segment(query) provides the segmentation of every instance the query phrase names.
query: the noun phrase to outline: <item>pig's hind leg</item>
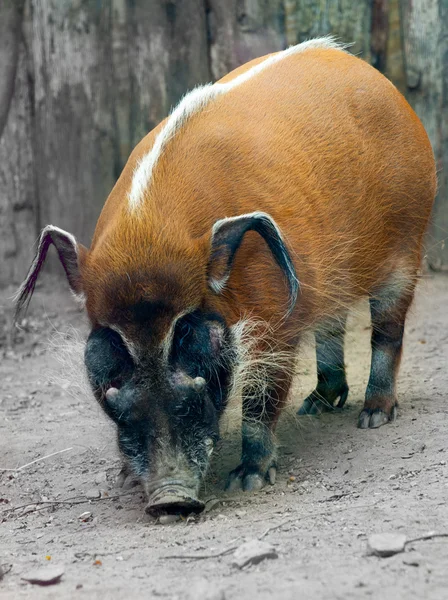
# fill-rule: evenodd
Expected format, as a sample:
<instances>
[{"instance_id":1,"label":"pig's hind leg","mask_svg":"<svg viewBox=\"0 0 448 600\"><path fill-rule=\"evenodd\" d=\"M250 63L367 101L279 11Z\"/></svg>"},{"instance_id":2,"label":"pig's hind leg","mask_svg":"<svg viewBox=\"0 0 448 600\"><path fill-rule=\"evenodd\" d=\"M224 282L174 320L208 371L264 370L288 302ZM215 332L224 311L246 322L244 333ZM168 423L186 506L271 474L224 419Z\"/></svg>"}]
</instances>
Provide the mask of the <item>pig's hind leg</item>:
<instances>
[{"instance_id":1,"label":"pig's hind leg","mask_svg":"<svg viewBox=\"0 0 448 600\"><path fill-rule=\"evenodd\" d=\"M378 290L369 298L372 326L371 346L372 350L371 369L365 399L364 407L359 416L358 427L365 429L370 428L377 428L390 421L395 419L397 403L396 394L396 380L400 364L406 315L413 298L416 277L402 272L397 272Z\"/></svg>"},{"instance_id":2,"label":"pig's hind leg","mask_svg":"<svg viewBox=\"0 0 448 600\"><path fill-rule=\"evenodd\" d=\"M325 411L330 411L344 406L349 390L346 379L344 359L344 343L346 315L342 315L319 329L315 334L317 366L317 385L315 390L306 398L298 412L299 415L317 415ZM335 405L337 398L339 402Z\"/></svg>"}]
</instances>

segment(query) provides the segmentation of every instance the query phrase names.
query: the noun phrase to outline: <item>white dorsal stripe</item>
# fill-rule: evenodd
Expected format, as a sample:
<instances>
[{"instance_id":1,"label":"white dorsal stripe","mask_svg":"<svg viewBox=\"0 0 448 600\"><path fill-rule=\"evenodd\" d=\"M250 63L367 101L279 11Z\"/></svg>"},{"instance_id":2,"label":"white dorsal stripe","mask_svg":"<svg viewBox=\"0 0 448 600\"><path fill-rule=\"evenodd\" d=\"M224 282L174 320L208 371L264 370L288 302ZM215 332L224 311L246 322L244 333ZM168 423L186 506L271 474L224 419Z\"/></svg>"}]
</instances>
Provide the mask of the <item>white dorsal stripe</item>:
<instances>
[{"instance_id":1,"label":"white dorsal stripe","mask_svg":"<svg viewBox=\"0 0 448 600\"><path fill-rule=\"evenodd\" d=\"M166 124L157 137L152 148L139 162L134 171L129 197L129 206L131 210L137 208L142 202L145 191L149 186L154 168L168 143L183 126L192 115L198 113L214 99L245 82L270 66L291 55L310 49L328 48L344 51L347 46L339 43L332 37L328 36L307 41L277 53L226 83L207 84L196 88L185 95L169 116Z\"/></svg>"}]
</instances>

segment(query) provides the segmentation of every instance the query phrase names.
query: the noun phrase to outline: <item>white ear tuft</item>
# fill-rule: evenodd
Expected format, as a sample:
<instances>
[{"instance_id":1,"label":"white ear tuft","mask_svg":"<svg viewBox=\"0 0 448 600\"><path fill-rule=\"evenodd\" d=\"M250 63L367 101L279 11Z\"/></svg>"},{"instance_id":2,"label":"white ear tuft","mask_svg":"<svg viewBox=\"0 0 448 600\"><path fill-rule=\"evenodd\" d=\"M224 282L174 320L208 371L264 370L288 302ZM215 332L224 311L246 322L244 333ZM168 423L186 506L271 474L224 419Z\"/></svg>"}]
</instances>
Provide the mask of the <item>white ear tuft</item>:
<instances>
[{"instance_id":1,"label":"white ear tuft","mask_svg":"<svg viewBox=\"0 0 448 600\"><path fill-rule=\"evenodd\" d=\"M293 310L299 293L299 283L291 257L280 230L273 218L268 213L254 212L234 217L226 218L217 221L212 228L211 251L208 268L208 285L217 294L221 293L225 287L230 276L235 255L241 244L245 233L249 231L255 231L265 240L276 262L285 275L290 291L290 306L289 313Z\"/></svg>"},{"instance_id":2,"label":"white ear tuft","mask_svg":"<svg viewBox=\"0 0 448 600\"><path fill-rule=\"evenodd\" d=\"M44 264L50 244L53 244L57 250L59 258L64 269L71 289L75 296L80 299L83 298L83 293L80 272L80 261L81 255L88 251L86 248L78 243L73 235L55 226L49 225L42 230L39 240L37 251L35 257L25 280L15 296L16 308L15 321L22 311L27 308L32 296L40 272Z\"/></svg>"}]
</instances>

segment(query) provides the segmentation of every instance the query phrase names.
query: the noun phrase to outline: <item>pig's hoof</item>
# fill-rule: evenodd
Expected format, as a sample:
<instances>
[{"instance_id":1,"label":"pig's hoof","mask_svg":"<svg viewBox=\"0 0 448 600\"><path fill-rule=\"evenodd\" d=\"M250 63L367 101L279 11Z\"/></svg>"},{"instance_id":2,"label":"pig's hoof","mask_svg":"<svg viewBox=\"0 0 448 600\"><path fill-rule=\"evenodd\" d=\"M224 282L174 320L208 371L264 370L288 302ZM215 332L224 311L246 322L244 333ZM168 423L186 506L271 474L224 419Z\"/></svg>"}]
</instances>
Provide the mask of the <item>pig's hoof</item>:
<instances>
[{"instance_id":1,"label":"pig's hoof","mask_svg":"<svg viewBox=\"0 0 448 600\"><path fill-rule=\"evenodd\" d=\"M117 476L115 482L115 487L118 488L122 488L126 480L130 473L128 468L127 465L124 465Z\"/></svg>"},{"instance_id":2,"label":"pig's hoof","mask_svg":"<svg viewBox=\"0 0 448 600\"><path fill-rule=\"evenodd\" d=\"M330 389L325 392L315 390L306 398L297 414L301 416L306 415L318 415L326 411L333 411L338 409L342 409L347 399L349 390L348 386L346 384L338 391ZM339 401L336 406L334 404L338 397Z\"/></svg>"},{"instance_id":3,"label":"pig's hoof","mask_svg":"<svg viewBox=\"0 0 448 600\"><path fill-rule=\"evenodd\" d=\"M359 416L358 421L358 427L362 429L374 428L378 428L387 423L396 419L396 406L393 406L389 415L381 409L366 409L362 410Z\"/></svg>"},{"instance_id":4,"label":"pig's hoof","mask_svg":"<svg viewBox=\"0 0 448 600\"><path fill-rule=\"evenodd\" d=\"M128 490L139 485L140 481L138 477L130 472L128 465L124 465L118 475L115 481L115 488L121 488L124 490Z\"/></svg>"},{"instance_id":5,"label":"pig's hoof","mask_svg":"<svg viewBox=\"0 0 448 600\"><path fill-rule=\"evenodd\" d=\"M276 476L276 466L272 464L264 475L257 466L247 466L243 464L231 471L225 489L229 492L234 492L240 490L247 492L253 492L258 491L263 488L266 482L270 482L271 486L275 484Z\"/></svg>"}]
</instances>

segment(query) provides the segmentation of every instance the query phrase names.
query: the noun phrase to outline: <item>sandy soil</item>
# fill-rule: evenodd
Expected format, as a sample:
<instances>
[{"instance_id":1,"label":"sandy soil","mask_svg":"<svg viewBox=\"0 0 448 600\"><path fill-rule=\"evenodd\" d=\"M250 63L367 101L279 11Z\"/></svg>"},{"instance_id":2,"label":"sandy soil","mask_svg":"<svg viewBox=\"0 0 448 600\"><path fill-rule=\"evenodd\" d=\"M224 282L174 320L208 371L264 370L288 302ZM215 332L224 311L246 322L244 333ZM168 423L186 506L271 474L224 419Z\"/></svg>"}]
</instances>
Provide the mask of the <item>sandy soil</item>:
<instances>
[{"instance_id":1,"label":"sandy soil","mask_svg":"<svg viewBox=\"0 0 448 600\"><path fill-rule=\"evenodd\" d=\"M448 277L425 278L408 322L399 389L399 420L378 430L357 430L356 421L368 377L369 355L369 323L365 307L360 308L350 322L346 345L350 396L345 411L320 417L295 417L295 410L314 385L315 369L312 344L303 350L291 405L281 420L278 435L281 446L278 482L255 495L226 495L222 490L227 471L238 463L239 441L236 411L224 420L222 441L204 491L204 497L218 499L213 508L202 516L168 525L155 524L144 512L144 497L139 487L122 491L114 487L119 465L112 426L83 387L82 379L68 327L76 326L82 338L87 330L79 311L59 282L48 281L37 292L17 344L9 349L6 328L10 315L8 292L0 296L0 380L0 468L0 489L0 563L6 573L0 583L0 598L101 598L256 599L448 598L448 537L407 544L405 552L386 559L367 555L366 540L374 532L402 532L412 539L430 531L448 533ZM268 528L276 526L262 538L276 547L279 557L241 570L232 565L232 553L212 556L264 534ZM27 583L20 578L39 566L65 565L65 573L59 584L43 588ZM85 493L92 489L103 498L88 500ZM71 449L18 469L36 459L67 449ZM171 556L210 556L206 558L165 558ZM78 517L88 510L92 516L85 521Z\"/></svg>"}]
</instances>

